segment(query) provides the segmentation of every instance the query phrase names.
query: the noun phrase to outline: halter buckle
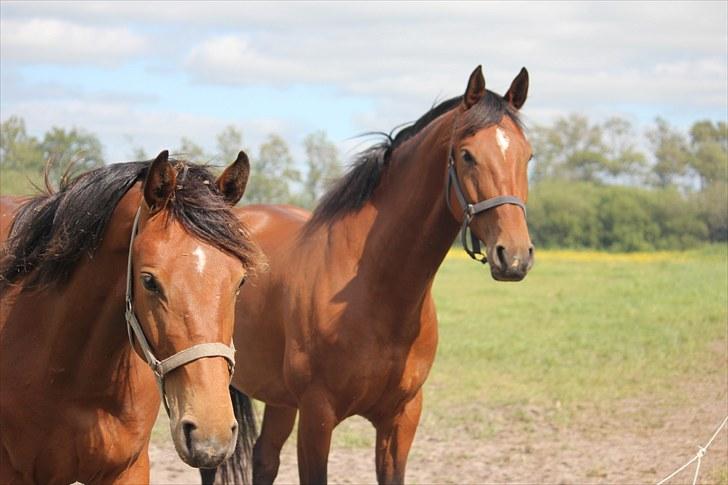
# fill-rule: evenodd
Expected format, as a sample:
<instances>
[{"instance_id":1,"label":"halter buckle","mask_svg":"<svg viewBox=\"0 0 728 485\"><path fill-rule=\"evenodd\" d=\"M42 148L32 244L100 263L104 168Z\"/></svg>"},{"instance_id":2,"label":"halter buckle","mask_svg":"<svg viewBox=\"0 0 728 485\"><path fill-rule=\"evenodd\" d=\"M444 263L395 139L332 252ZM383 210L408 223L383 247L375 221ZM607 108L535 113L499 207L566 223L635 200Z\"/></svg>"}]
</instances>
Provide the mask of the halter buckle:
<instances>
[{"instance_id":1,"label":"halter buckle","mask_svg":"<svg viewBox=\"0 0 728 485\"><path fill-rule=\"evenodd\" d=\"M161 362L157 361L149 364L153 372L157 378L159 380L163 379L164 376L163 369Z\"/></svg>"},{"instance_id":2,"label":"halter buckle","mask_svg":"<svg viewBox=\"0 0 728 485\"><path fill-rule=\"evenodd\" d=\"M465 217L470 221L474 217L475 213L474 207L473 204L467 204L464 210Z\"/></svg>"},{"instance_id":3,"label":"halter buckle","mask_svg":"<svg viewBox=\"0 0 728 485\"><path fill-rule=\"evenodd\" d=\"M125 305L125 317L127 321L129 321L133 314L133 307L132 303L130 299L127 299Z\"/></svg>"}]
</instances>

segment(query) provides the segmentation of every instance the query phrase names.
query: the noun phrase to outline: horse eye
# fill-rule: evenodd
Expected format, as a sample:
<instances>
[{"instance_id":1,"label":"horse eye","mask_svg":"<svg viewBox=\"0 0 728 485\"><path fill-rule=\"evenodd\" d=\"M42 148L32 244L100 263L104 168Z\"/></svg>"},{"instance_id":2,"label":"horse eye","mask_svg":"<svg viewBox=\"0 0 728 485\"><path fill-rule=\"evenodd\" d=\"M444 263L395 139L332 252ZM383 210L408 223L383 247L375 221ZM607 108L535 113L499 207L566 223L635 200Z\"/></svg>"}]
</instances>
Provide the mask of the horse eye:
<instances>
[{"instance_id":1,"label":"horse eye","mask_svg":"<svg viewBox=\"0 0 728 485\"><path fill-rule=\"evenodd\" d=\"M154 276L148 273L142 273L141 277L144 288L149 291L155 293L159 293L159 287L156 280Z\"/></svg>"},{"instance_id":2,"label":"horse eye","mask_svg":"<svg viewBox=\"0 0 728 485\"><path fill-rule=\"evenodd\" d=\"M461 157L465 163L472 165L474 165L476 162L475 158L474 158L468 150L462 150L461 153Z\"/></svg>"}]
</instances>

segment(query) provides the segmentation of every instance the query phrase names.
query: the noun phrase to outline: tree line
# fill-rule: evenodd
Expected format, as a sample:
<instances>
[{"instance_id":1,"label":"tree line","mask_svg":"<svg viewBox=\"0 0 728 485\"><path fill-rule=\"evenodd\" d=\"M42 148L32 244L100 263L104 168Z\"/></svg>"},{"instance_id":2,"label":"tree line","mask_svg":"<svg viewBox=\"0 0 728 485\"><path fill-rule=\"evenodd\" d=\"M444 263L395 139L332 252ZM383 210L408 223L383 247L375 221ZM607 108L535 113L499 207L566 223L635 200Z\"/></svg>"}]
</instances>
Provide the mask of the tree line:
<instances>
[{"instance_id":1,"label":"tree line","mask_svg":"<svg viewBox=\"0 0 728 485\"><path fill-rule=\"evenodd\" d=\"M2 178L0 182L0 192L4 194L23 194L31 192L41 181L43 172L48 163L51 181L57 184L71 166L75 172L87 170L106 164L102 146L96 135L75 128L69 129L54 127L40 138L28 135L24 119L12 115L0 126L0 166ZM342 164L336 146L323 131L316 131L306 136L303 141L305 159L302 164L296 164L285 140L277 134L270 134L255 152L245 149L251 160L252 171L243 203L285 203L311 208L327 188L327 183L340 175ZM195 162L223 166L235 159L240 149L244 147L242 131L230 124L216 136L214 152L209 153L190 138L183 136L176 148L170 150L173 156ZM130 144L129 160L148 160L157 154L147 154L143 148Z\"/></svg>"},{"instance_id":2,"label":"tree line","mask_svg":"<svg viewBox=\"0 0 728 485\"><path fill-rule=\"evenodd\" d=\"M531 190L528 207L529 223L534 244L543 247L590 248L623 251L689 248L702 243L728 240L728 127L724 121L699 120L685 134L660 117L641 137L627 120L616 117L595 124L583 115L574 114L556 119L552 124L535 126L529 133L534 155L530 172Z\"/></svg>"},{"instance_id":3,"label":"tree line","mask_svg":"<svg viewBox=\"0 0 728 485\"><path fill-rule=\"evenodd\" d=\"M626 119L614 117L594 123L583 115L574 114L556 119L550 124L533 126L527 132L535 155L529 166L530 192L528 204L528 220L534 242L539 247L585 248L623 251L688 248L702 243L728 240L728 128L724 121L697 120L686 133L659 118L642 134ZM309 134L303 141L305 160L295 161L284 138L271 133L254 153L247 149L253 168L244 203L287 203L312 209L331 181L341 174L342 164L336 147L322 130ZM27 178L37 184L46 162L52 159L51 180L59 181L71 160L77 169L85 170L104 164L103 147L95 135L82 130L54 127L39 138L28 135L23 118L13 116L2 122L0 133L0 192L7 194L28 192ZM174 153L189 160L223 165L234 159L244 145L241 130L229 125L216 136L214 151L210 154L188 137L182 137ZM130 144L129 159L146 160L152 155Z\"/></svg>"}]
</instances>

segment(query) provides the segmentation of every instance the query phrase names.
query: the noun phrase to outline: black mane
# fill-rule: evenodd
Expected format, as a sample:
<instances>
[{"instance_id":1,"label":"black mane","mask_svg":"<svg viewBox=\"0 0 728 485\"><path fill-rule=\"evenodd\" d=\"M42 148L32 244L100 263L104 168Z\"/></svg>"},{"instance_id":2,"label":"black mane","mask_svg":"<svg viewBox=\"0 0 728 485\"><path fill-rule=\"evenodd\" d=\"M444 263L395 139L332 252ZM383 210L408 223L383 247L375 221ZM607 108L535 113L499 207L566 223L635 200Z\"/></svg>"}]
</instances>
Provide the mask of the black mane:
<instances>
[{"instance_id":1,"label":"black mane","mask_svg":"<svg viewBox=\"0 0 728 485\"><path fill-rule=\"evenodd\" d=\"M339 179L323 197L315 209L309 224L312 228L321 223L337 219L353 211L359 210L371 197L381 178L395 149L419 133L435 119L462 104L462 95L439 103L423 115L414 123L399 130L395 136L384 134L385 140L363 151L356 156L348 172ZM482 99L464 113L458 124L456 136L464 137L492 124L499 123L505 114L518 126L522 126L518 113L503 97L491 91L487 91Z\"/></svg>"},{"instance_id":2,"label":"black mane","mask_svg":"<svg viewBox=\"0 0 728 485\"><path fill-rule=\"evenodd\" d=\"M37 195L22 205L13 219L8 239L0 251L0 290L21 280L24 286L43 286L67 281L78 262L85 255L92 257L103 237L105 229L118 203L135 182L145 179L151 161L112 164L82 174L69 181L62 181L58 191ZM247 230L232 212L217 189L214 175L204 166L170 159L178 168L187 167L187 174L166 207L169 216L180 222L191 235L237 258L247 267L255 266L258 253L256 246L250 241Z\"/></svg>"}]
</instances>

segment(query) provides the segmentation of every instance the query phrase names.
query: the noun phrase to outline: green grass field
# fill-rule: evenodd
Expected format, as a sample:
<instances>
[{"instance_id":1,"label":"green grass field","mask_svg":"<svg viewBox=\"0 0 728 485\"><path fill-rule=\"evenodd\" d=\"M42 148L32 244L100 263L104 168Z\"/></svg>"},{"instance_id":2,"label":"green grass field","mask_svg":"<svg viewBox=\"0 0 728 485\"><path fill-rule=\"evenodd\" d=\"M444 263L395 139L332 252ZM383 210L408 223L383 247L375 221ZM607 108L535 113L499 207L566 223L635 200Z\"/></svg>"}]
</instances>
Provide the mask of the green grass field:
<instances>
[{"instance_id":1,"label":"green grass field","mask_svg":"<svg viewBox=\"0 0 728 485\"><path fill-rule=\"evenodd\" d=\"M543 251L537 255L535 268L521 283L499 283L492 280L486 270L455 251L436 275L435 293L440 323L440 341L438 355L427 389L428 402L465 402L475 399L492 405L527 402L539 404L558 402L602 401L645 393L669 392L671 380L692 372L725 371L725 349L728 324L728 248L723 245L687 252L613 254L589 252ZM716 361L715 347L723 347L722 364Z\"/></svg>"}]
</instances>

